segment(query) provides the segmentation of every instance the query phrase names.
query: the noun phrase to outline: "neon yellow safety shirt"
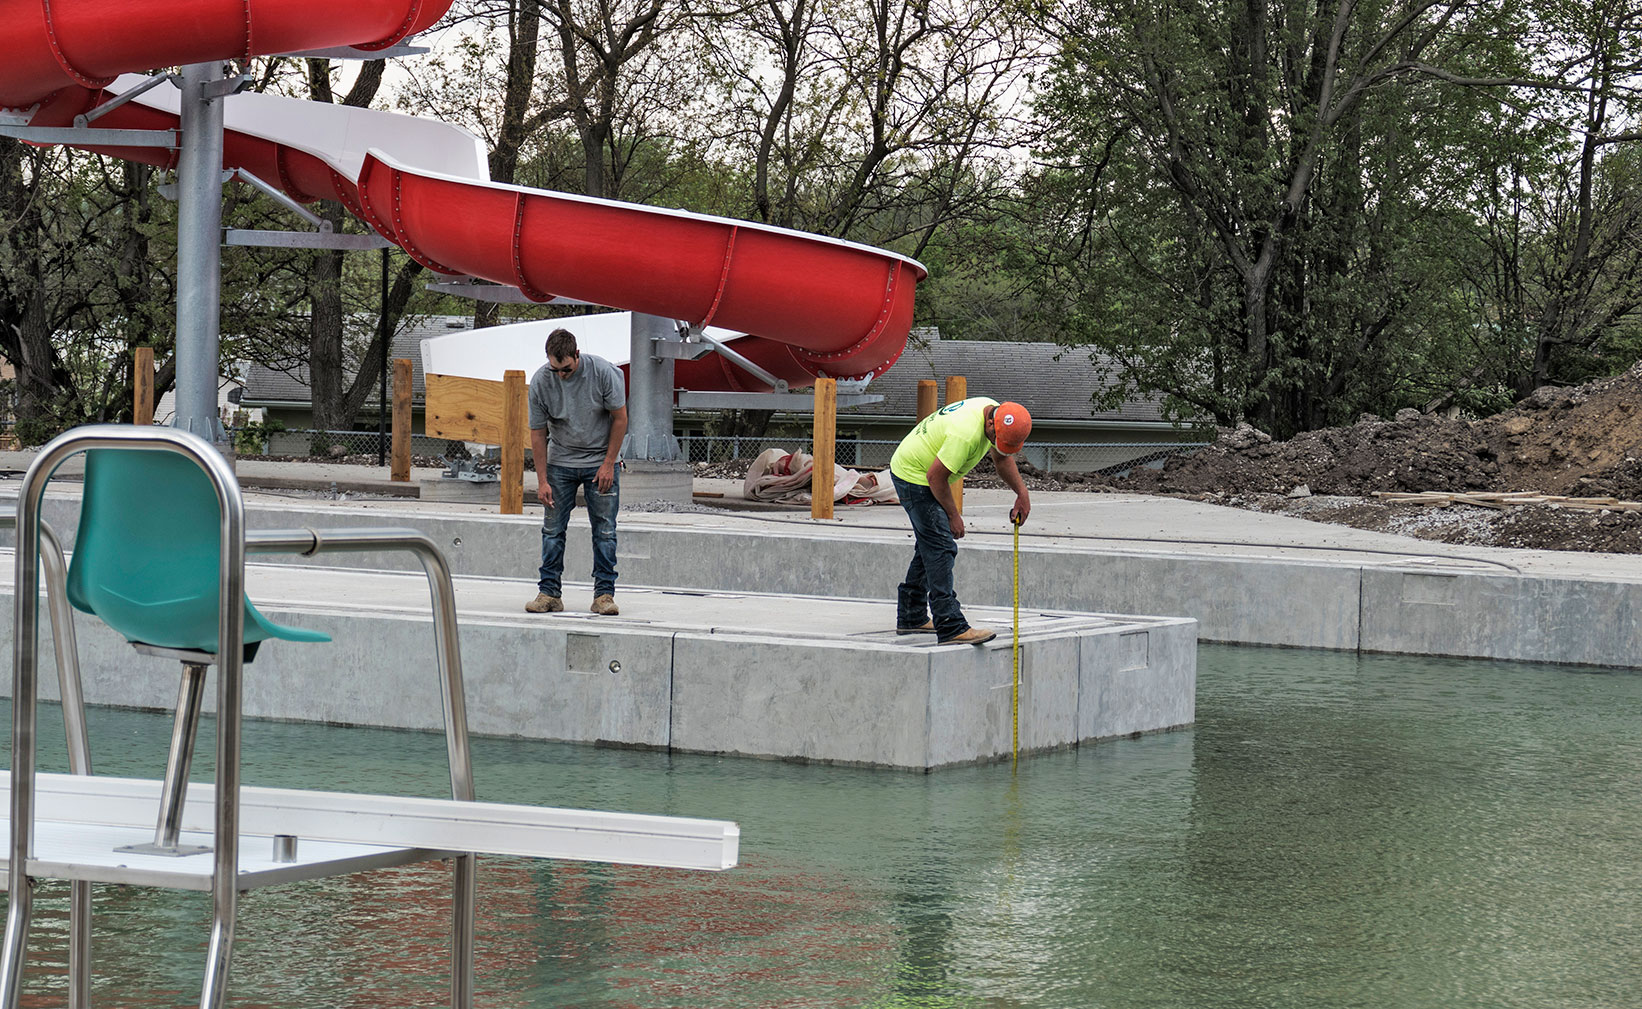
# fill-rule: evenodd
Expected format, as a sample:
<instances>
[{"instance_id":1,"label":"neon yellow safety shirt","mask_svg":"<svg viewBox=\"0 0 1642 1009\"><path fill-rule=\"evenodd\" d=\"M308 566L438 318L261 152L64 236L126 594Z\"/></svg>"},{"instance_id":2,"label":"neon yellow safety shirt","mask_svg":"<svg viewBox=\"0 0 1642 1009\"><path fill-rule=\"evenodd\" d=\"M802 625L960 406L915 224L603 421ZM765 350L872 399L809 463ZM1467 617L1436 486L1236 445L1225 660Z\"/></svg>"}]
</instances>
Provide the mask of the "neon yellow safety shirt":
<instances>
[{"instance_id":1,"label":"neon yellow safety shirt","mask_svg":"<svg viewBox=\"0 0 1642 1009\"><path fill-rule=\"evenodd\" d=\"M972 397L949 404L924 418L902 441L893 455L890 468L894 475L910 483L928 486L928 468L937 457L951 474L951 481L955 482L978 464L991 446L985 434L985 410L998 405L998 401L983 397Z\"/></svg>"}]
</instances>

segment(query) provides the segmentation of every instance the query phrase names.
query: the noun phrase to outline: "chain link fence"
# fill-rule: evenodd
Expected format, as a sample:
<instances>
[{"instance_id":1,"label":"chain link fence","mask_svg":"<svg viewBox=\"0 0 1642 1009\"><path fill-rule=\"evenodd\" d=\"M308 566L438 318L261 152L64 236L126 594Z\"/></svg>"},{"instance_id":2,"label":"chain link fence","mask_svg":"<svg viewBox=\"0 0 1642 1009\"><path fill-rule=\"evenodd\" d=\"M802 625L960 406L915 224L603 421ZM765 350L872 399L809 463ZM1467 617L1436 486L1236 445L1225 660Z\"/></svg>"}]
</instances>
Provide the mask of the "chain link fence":
<instances>
[{"instance_id":1,"label":"chain link fence","mask_svg":"<svg viewBox=\"0 0 1642 1009\"><path fill-rule=\"evenodd\" d=\"M391 433L382 435L375 431L335 431L295 429L253 424L232 429L230 433L239 455L322 461L357 461L374 463L391 452ZM1171 455L1191 453L1207 442L1032 442L1017 457L1040 472L1097 472L1115 475L1139 466L1160 467ZM677 436L682 458L690 463L724 463L755 458L768 448L814 452L808 434L785 438L778 435L751 437L682 434ZM846 438L835 441L835 461L849 468L876 470L886 468L899 442L895 440ZM413 434L410 449L413 457L428 459L467 457L468 451L462 442Z\"/></svg>"},{"instance_id":2,"label":"chain link fence","mask_svg":"<svg viewBox=\"0 0 1642 1009\"><path fill-rule=\"evenodd\" d=\"M1202 442L1157 443L1111 442L1075 443L1039 442L1027 444L1017 458L1042 472L1100 472L1114 475L1139 466L1159 467L1172 455L1189 453L1209 443ZM755 458L768 448L814 452L808 438L714 436L690 434L678 436L682 457L692 463L718 463ZM899 441L840 438L835 443L835 462L846 467L865 469L881 469L887 467Z\"/></svg>"},{"instance_id":3,"label":"chain link fence","mask_svg":"<svg viewBox=\"0 0 1642 1009\"><path fill-rule=\"evenodd\" d=\"M379 458L387 458L391 453L392 433L354 430L342 431L286 428L276 425L251 424L230 429L229 433L237 453L243 456L262 456L286 459L311 459L315 461L358 461L376 464ZM461 447L464 443L412 434L410 452L413 458L443 458L454 446ZM467 454L463 448L457 455Z\"/></svg>"}]
</instances>

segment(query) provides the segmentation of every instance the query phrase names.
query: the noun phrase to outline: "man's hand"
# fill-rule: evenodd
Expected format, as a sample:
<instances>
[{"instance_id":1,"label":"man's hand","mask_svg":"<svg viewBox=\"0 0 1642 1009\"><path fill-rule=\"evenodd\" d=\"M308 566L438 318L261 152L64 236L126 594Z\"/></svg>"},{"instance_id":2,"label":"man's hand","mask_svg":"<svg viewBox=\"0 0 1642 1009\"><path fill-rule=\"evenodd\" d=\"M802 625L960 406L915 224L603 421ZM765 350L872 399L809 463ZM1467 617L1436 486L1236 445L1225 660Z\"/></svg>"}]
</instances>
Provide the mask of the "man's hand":
<instances>
[{"instance_id":1,"label":"man's hand","mask_svg":"<svg viewBox=\"0 0 1642 1009\"><path fill-rule=\"evenodd\" d=\"M539 501L547 508L551 509L554 505L552 488L550 483L543 476L538 475L536 491L536 495Z\"/></svg>"},{"instance_id":2,"label":"man's hand","mask_svg":"<svg viewBox=\"0 0 1642 1009\"><path fill-rule=\"evenodd\" d=\"M1019 526L1024 524L1031 510L1029 497L1024 493L1018 494L1010 513L1010 519L1013 524Z\"/></svg>"},{"instance_id":3,"label":"man's hand","mask_svg":"<svg viewBox=\"0 0 1642 1009\"><path fill-rule=\"evenodd\" d=\"M965 525L961 514L951 512L948 516L949 527L954 539L960 539L964 537L965 533Z\"/></svg>"},{"instance_id":4,"label":"man's hand","mask_svg":"<svg viewBox=\"0 0 1642 1009\"><path fill-rule=\"evenodd\" d=\"M598 469L595 476L595 483L600 493L608 493L615 482L615 464L607 459Z\"/></svg>"}]
</instances>

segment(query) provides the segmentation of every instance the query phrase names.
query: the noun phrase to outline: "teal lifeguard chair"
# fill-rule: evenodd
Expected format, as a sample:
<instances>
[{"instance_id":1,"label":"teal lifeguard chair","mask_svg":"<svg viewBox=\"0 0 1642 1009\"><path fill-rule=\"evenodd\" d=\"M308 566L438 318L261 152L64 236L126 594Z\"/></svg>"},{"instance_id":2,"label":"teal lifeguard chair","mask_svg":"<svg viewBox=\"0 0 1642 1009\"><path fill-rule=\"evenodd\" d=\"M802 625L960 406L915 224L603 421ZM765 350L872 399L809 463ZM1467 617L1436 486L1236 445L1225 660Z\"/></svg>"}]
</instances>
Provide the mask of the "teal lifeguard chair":
<instances>
[{"instance_id":1,"label":"teal lifeguard chair","mask_svg":"<svg viewBox=\"0 0 1642 1009\"><path fill-rule=\"evenodd\" d=\"M98 425L71 430L42 448L24 479L17 503L12 758L5 858L9 899L0 968L0 1009L18 1009L35 880L70 879L69 1009L89 1009L91 883L176 887L212 893L213 917L200 1009L225 1006L238 895L257 887L438 859L452 863L451 1007L467 1009L472 1005L476 853L712 870L728 869L738 861L739 828L725 821L475 802L451 573L442 552L427 536L409 529L245 530L244 506L234 474L213 446L195 435L169 428ZM246 552L299 553L402 550L417 555L429 584L452 786L451 800L243 786L240 759L243 667L263 640L323 641L324 635L271 622L244 597ZM92 776L69 603L104 620L139 650L181 660L184 673L165 780L155 781ZM37 768L39 589L44 561L73 774L40 773ZM41 519L45 486L63 460L89 452L82 519L68 571ZM188 768L206 668L218 669L215 781L189 783Z\"/></svg>"}]
</instances>

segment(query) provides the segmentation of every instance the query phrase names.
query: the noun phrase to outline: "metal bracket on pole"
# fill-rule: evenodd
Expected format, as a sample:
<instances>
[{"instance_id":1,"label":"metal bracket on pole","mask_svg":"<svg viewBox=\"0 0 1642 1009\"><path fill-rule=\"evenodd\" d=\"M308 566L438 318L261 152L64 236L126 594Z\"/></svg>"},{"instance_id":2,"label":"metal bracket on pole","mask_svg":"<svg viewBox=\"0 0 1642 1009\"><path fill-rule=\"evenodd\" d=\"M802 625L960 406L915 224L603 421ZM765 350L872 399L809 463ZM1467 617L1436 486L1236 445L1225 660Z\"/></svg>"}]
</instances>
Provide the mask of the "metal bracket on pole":
<instances>
[{"instance_id":1,"label":"metal bracket on pole","mask_svg":"<svg viewBox=\"0 0 1642 1009\"><path fill-rule=\"evenodd\" d=\"M236 168L231 176L251 185L305 220L321 233L330 233L334 230L332 223L321 218L277 188L265 182L252 173L243 168Z\"/></svg>"},{"instance_id":2,"label":"metal bracket on pole","mask_svg":"<svg viewBox=\"0 0 1642 1009\"><path fill-rule=\"evenodd\" d=\"M658 337L652 339L652 356L657 359L668 359L693 361L713 351L713 347L696 337L698 331L681 323L679 327L681 339L667 339Z\"/></svg>"},{"instance_id":3,"label":"metal bracket on pole","mask_svg":"<svg viewBox=\"0 0 1642 1009\"><path fill-rule=\"evenodd\" d=\"M252 81L251 75L246 73L201 85L200 91L203 99L210 100L225 98L242 92L249 87Z\"/></svg>"},{"instance_id":4,"label":"metal bracket on pole","mask_svg":"<svg viewBox=\"0 0 1642 1009\"><path fill-rule=\"evenodd\" d=\"M74 127L84 129L92 122L155 87L166 82L180 83L180 75L168 73L150 76L145 82L74 118Z\"/></svg>"},{"instance_id":5,"label":"metal bracket on pole","mask_svg":"<svg viewBox=\"0 0 1642 1009\"><path fill-rule=\"evenodd\" d=\"M156 184L155 189L157 195L168 201L174 202L178 200L180 191L178 181L173 178L173 181ZM233 179L235 173L231 170L223 170L221 174L221 182L225 184Z\"/></svg>"},{"instance_id":6,"label":"metal bracket on pole","mask_svg":"<svg viewBox=\"0 0 1642 1009\"><path fill-rule=\"evenodd\" d=\"M762 381L770 385L774 393L787 393L789 384L729 347L727 343L707 334L703 328L698 326L690 326L688 331L690 339L699 341Z\"/></svg>"},{"instance_id":7,"label":"metal bracket on pole","mask_svg":"<svg viewBox=\"0 0 1642 1009\"><path fill-rule=\"evenodd\" d=\"M240 168L231 173L233 177L252 186L314 226L313 232L292 232L251 229L224 229L224 244L231 246L328 249L333 250L365 250L391 247L393 243L375 234L337 234L331 222L321 218L277 188L267 183L249 171Z\"/></svg>"}]
</instances>

